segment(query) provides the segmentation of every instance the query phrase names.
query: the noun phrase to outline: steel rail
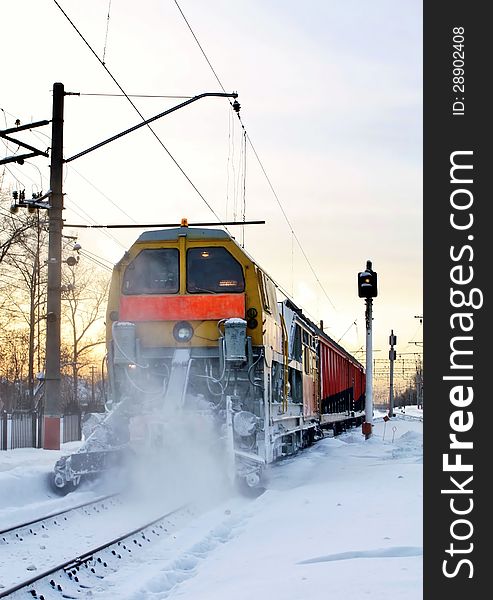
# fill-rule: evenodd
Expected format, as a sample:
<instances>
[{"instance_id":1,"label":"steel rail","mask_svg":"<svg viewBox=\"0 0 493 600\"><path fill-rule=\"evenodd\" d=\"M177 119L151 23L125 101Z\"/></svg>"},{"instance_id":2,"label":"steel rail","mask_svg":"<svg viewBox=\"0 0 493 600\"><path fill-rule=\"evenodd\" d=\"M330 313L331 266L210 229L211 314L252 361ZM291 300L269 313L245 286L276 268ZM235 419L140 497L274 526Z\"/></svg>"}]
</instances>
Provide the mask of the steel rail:
<instances>
[{"instance_id":1,"label":"steel rail","mask_svg":"<svg viewBox=\"0 0 493 600\"><path fill-rule=\"evenodd\" d=\"M12 587L0 591L0 599L8 596L18 591L44 579L62 570L66 571L73 568L77 569L83 564L94 558L94 555L104 550L108 549L122 541L143 531L187 507L189 505L183 505L129 532L123 534L82 554L61 563L33 577L23 581ZM37 597L36 592L29 591L33 597ZM54 581L51 586L54 587Z\"/></svg>"},{"instance_id":2,"label":"steel rail","mask_svg":"<svg viewBox=\"0 0 493 600\"><path fill-rule=\"evenodd\" d=\"M30 526L61 515L95 504L99 503L119 495L118 493L113 493L102 497L61 510L50 513L47 515L22 523L14 525L4 529L0 530L0 535L9 534L17 530L23 529Z\"/></svg>"}]
</instances>

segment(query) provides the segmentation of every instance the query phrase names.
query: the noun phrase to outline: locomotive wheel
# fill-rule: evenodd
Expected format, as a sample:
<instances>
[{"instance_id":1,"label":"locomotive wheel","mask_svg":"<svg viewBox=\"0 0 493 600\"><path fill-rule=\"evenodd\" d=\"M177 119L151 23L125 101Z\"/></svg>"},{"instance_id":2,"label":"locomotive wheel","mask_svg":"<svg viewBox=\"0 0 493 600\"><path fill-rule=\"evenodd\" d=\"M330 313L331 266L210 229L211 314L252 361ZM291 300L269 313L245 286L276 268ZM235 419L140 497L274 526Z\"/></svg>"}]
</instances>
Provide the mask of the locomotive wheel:
<instances>
[{"instance_id":1,"label":"locomotive wheel","mask_svg":"<svg viewBox=\"0 0 493 600\"><path fill-rule=\"evenodd\" d=\"M263 494L266 490L266 488L259 484L253 486L248 483L245 477L236 477L236 487L240 494L246 497L251 498L256 498Z\"/></svg>"},{"instance_id":2,"label":"locomotive wheel","mask_svg":"<svg viewBox=\"0 0 493 600\"><path fill-rule=\"evenodd\" d=\"M49 474L49 483L51 490L55 492L58 496L64 496L73 491L78 487L78 483L71 482L73 481L68 482L63 479L60 474L54 472Z\"/></svg>"}]
</instances>

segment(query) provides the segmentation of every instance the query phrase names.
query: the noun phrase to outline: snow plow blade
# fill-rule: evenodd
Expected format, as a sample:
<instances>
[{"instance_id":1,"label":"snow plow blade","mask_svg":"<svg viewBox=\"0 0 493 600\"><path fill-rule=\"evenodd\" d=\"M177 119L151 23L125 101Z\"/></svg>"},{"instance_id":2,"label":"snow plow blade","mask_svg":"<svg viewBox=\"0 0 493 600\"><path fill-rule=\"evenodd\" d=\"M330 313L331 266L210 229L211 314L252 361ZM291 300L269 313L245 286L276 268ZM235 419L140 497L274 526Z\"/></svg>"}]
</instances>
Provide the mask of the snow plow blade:
<instances>
[{"instance_id":1,"label":"snow plow blade","mask_svg":"<svg viewBox=\"0 0 493 600\"><path fill-rule=\"evenodd\" d=\"M57 494L64 495L76 489L83 478L98 474L123 465L126 459L130 459L133 453L127 448L120 448L97 451L83 451L70 455L61 457L57 462L51 475L50 482L51 487Z\"/></svg>"},{"instance_id":2,"label":"snow plow blade","mask_svg":"<svg viewBox=\"0 0 493 600\"><path fill-rule=\"evenodd\" d=\"M74 454L70 456L70 468L72 472L78 476L100 472L115 467L120 466L123 462L128 453L123 450L109 450L103 451L82 452Z\"/></svg>"}]
</instances>

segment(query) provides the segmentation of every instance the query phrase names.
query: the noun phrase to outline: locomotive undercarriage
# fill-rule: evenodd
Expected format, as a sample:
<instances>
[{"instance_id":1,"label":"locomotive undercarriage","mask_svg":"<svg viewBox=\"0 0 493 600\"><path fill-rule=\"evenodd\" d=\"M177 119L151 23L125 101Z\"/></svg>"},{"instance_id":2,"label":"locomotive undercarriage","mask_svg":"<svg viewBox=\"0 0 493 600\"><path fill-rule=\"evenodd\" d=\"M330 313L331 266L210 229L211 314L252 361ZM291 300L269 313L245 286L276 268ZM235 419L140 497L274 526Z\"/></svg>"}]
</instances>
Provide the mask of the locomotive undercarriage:
<instances>
[{"instance_id":1,"label":"locomotive undercarriage","mask_svg":"<svg viewBox=\"0 0 493 600\"><path fill-rule=\"evenodd\" d=\"M110 389L106 415L86 438L77 453L63 457L56 463L52 480L55 489L63 494L77 486L82 479L124 464L131 457L155 453L161 449L167 453L166 442L176 437L177 423L183 428L184 436L188 436L187 425L192 418L213 434L203 442L219 450L226 464L226 470L231 478L248 487L257 487L260 483L262 469L269 460L269 453L266 449L270 442L265 432L266 398L270 388L270 375L265 367L264 347L252 347L251 339L245 336L244 320L231 319L231 328L226 321L223 335L216 347L168 348L144 348L128 331L136 332L127 322L124 338L115 335L108 357Z\"/></svg>"},{"instance_id":2,"label":"locomotive undercarriage","mask_svg":"<svg viewBox=\"0 0 493 600\"><path fill-rule=\"evenodd\" d=\"M63 457L56 463L52 479L53 487L60 493L71 491L83 479L126 464L138 458L162 452L164 456L172 456L171 442L176 443L177 428L181 428L183 445L191 435L189 424L193 423L211 434L201 442L217 453L219 460L224 460L226 473L242 487L253 488L259 487L265 466L310 444L320 433L317 421L304 418L302 397L298 398L295 385L288 388L289 394L283 394L284 367L281 355L266 360L264 347L253 347L250 338L245 335L245 322L240 319L225 320L224 330L216 347L151 348L143 347L135 335L135 326L130 323L121 323L122 335L116 327L108 356L108 365L110 388L106 415L86 438L77 453ZM294 382L297 374L290 370L289 379Z\"/></svg>"}]
</instances>

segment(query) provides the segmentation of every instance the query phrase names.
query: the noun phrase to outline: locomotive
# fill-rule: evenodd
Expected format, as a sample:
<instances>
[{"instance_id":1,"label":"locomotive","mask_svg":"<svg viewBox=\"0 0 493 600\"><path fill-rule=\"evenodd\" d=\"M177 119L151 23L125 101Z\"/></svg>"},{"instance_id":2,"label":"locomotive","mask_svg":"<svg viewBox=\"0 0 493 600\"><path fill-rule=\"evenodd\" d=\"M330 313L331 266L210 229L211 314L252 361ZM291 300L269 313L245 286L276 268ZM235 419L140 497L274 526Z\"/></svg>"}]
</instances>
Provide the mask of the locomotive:
<instances>
[{"instance_id":1,"label":"locomotive","mask_svg":"<svg viewBox=\"0 0 493 600\"><path fill-rule=\"evenodd\" d=\"M52 482L57 491L64 493L74 488L83 477L101 472L122 462L137 438L151 448L164 443L177 414L186 422L191 414L212 421L231 476L244 487L257 488L268 465L309 445L329 427L335 433L364 421L365 374L361 364L314 323L289 299L278 302L275 283L227 231L219 229L189 227L185 218L180 227L143 232L113 269L106 316L108 391L106 414L75 454L62 457L55 466ZM140 420L140 428L131 426Z\"/></svg>"}]
</instances>

